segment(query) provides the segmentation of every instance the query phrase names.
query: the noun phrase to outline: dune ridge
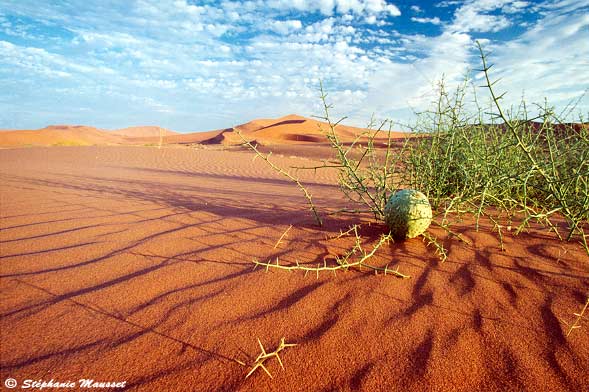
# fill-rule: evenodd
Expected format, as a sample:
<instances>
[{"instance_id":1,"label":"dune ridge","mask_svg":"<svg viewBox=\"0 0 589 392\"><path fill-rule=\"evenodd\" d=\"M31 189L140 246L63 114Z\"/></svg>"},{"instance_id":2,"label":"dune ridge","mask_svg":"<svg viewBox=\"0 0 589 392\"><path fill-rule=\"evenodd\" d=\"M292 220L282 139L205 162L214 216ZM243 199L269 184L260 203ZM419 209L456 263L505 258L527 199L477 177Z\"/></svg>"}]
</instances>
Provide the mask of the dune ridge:
<instances>
[{"instance_id":1,"label":"dune ridge","mask_svg":"<svg viewBox=\"0 0 589 392\"><path fill-rule=\"evenodd\" d=\"M168 129L155 126L138 126L109 131L88 126L70 125L56 125L37 130L6 130L0 132L0 146L13 146L90 145L105 145L160 144L160 128L163 132L163 143L187 145L194 144L235 146L243 143L236 131L241 132L243 136L260 144L269 146L276 145L305 144L327 144L328 142L324 134L329 128L327 123L293 114L274 119L257 119L228 128L203 132L179 133ZM337 125L336 133L342 142L349 143L368 130L365 129L343 125ZM392 132L391 136L396 139L406 137L406 133L398 132ZM376 143L384 143L386 138L384 133L376 138ZM362 137L360 141L365 141L367 137Z\"/></svg>"},{"instance_id":2,"label":"dune ridge","mask_svg":"<svg viewBox=\"0 0 589 392\"><path fill-rule=\"evenodd\" d=\"M81 125L51 125L38 130L10 130L0 132L0 146L40 146L63 145L98 145L120 144L124 143L124 138L118 135L93 127Z\"/></svg>"},{"instance_id":3,"label":"dune ridge","mask_svg":"<svg viewBox=\"0 0 589 392\"><path fill-rule=\"evenodd\" d=\"M162 127L156 126L132 126L134 127L129 127L115 130L110 132L111 134L125 137L129 138L144 137L158 137L161 135L165 136L178 135L179 133Z\"/></svg>"}]
</instances>

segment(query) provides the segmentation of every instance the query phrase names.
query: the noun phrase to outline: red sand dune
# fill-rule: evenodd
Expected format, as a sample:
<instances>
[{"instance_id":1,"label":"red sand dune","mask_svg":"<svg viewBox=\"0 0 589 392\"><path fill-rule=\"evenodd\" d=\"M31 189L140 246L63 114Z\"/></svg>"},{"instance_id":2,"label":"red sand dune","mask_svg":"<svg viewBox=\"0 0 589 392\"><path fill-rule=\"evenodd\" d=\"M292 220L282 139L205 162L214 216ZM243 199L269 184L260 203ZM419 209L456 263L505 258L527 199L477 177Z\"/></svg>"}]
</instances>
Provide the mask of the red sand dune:
<instances>
[{"instance_id":1,"label":"red sand dune","mask_svg":"<svg viewBox=\"0 0 589 392\"><path fill-rule=\"evenodd\" d=\"M182 134L155 126L142 126L125 128L114 131L108 131L86 126L75 126L67 125L51 126L38 130L8 130L0 132L0 146L96 145L125 144L160 144L160 129L163 130L163 144L177 144L238 145L243 143L242 139L234 132L238 130L249 140L253 140L263 145L308 144L327 144L327 140L323 132L329 129L326 123L296 115L290 115L276 119L259 119L230 128L205 132L198 132ZM342 142L348 143L368 130L341 125L335 129ZM393 132L392 137L396 139L406 137L405 133ZM387 140L384 134L376 138L376 142L382 144ZM360 141L366 141L365 137Z\"/></svg>"},{"instance_id":2,"label":"red sand dune","mask_svg":"<svg viewBox=\"0 0 589 392\"><path fill-rule=\"evenodd\" d=\"M561 318L570 322L589 292L589 259L577 242L560 242L544 228L533 226L530 232L517 236L505 231L503 252L489 222L483 222L479 232L467 218L457 229L471 245L447 237L441 229L431 229L449 249L449 259L442 264L420 238L387 245L376 253L372 263L393 267L413 277L407 280L357 271L318 275L277 271L252 270L252 259L316 265L342 254L354 244L351 238L330 239L353 223L363 223L361 232L368 250L386 229L366 216L329 216L323 229L315 226L300 191L247 152L207 149L108 146L100 147L0 149L0 379L73 380L126 381L127 390L138 391L525 391L586 391L589 371L589 324L567 336ZM300 173L322 212L343 207L334 171L321 171L316 177L306 170ZM297 345L280 352L284 371L275 358L266 363L273 380L260 369L244 379L259 352L258 337L268 350L275 349L281 337ZM308 160L275 156L274 161L282 167L316 163ZM280 245L275 244L289 225L294 225ZM306 147L293 144L289 154L296 155Z\"/></svg>"},{"instance_id":3,"label":"red sand dune","mask_svg":"<svg viewBox=\"0 0 589 392\"><path fill-rule=\"evenodd\" d=\"M74 145L99 145L128 144L141 143L142 139L159 141L160 129L164 136L178 135L178 133L162 128L155 126L141 126L124 128L114 131L109 131L87 126L75 125L53 125L37 130L6 130L0 132L0 146L40 146L63 145L73 146Z\"/></svg>"},{"instance_id":4,"label":"red sand dune","mask_svg":"<svg viewBox=\"0 0 589 392\"><path fill-rule=\"evenodd\" d=\"M220 138L220 134L224 131L220 130L214 130L216 131L197 132L185 134L177 134L164 137L163 144L219 144L222 142L222 138ZM159 137L146 137L144 138L134 138L133 141L140 141L143 143L159 143Z\"/></svg>"},{"instance_id":5,"label":"red sand dune","mask_svg":"<svg viewBox=\"0 0 589 392\"><path fill-rule=\"evenodd\" d=\"M66 145L103 145L124 143L124 139L120 136L93 127L77 125L53 125L37 130L12 130L0 132L0 146L22 146L26 145L35 146Z\"/></svg>"},{"instance_id":6,"label":"red sand dune","mask_svg":"<svg viewBox=\"0 0 589 392\"><path fill-rule=\"evenodd\" d=\"M175 134L164 137L164 144L177 144L238 145L244 143L235 130L239 130L247 140L254 140L260 144L268 146L291 144L328 144L324 132L330 129L326 123L296 115L289 115L276 119L258 119L230 128L206 132L197 132L186 134ZM342 142L350 143L359 135L366 132L366 129L351 127L343 125L336 126L336 131ZM135 138L132 141L144 143L159 143L159 136ZM406 133L394 132L390 135L396 139L406 137ZM384 134L375 139L381 144L387 140ZM365 137L360 140L366 141Z\"/></svg>"},{"instance_id":7,"label":"red sand dune","mask_svg":"<svg viewBox=\"0 0 589 392\"><path fill-rule=\"evenodd\" d=\"M277 146L297 144L312 145L327 145L328 141L325 136L325 132L329 129L328 124L315 120L296 115L290 115L275 119L258 119L230 128L204 132L195 132L183 134L165 130L162 144L191 144L220 145L229 146L243 144L242 139L237 135L236 130L240 131L247 140L254 140L261 145L270 146ZM146 127L125 128L107 133L123 137L117 143L122 144L160 144L159 127ZM342 142L349 143L356 139L359 135L366 133L367 129L351 127L344 125L338 125L335 131ZM54 143L41 143L33 141L35 134L26 133L28 144L56 144ZM393 132L390 136L396 139L405 138L407 134L400 132ZM383 133L374 140L379 144L385 143L387 136ZM8 145L3 140L2 132L0 135L0 145ZM367 138L363 136L360 141L365 142ZM98 142L86 144L102 144Z\"/></svg>"},{"instance_id":8,"label":"red sand dune","mask_svg":"<svg viewBox=\"0 0 589 392\"><path fill-rule=\"evenodd\" d=\"M256 141L265 145L282 144L321 143L328 143L325 134L329 129L328 124L317 120L311 119L296 115L290 115L277 119L269 119L255 120L246 124L236 126L235 129L239 130L249 139L255 139ZM360 135L367 132L366 129L347 126L345 125L339 125L334 129L341 142L348 143L353 141ZM237 135L229 136L229 134L225 137L232 142L242 141ZM407 135L399 132L393 132L391 136L394 138L401 138ZM380 141L384 140L385 135L379 137Z\"/></svg>"},{"instance_id":9,"label":"red sand dune","mask_svg":"<svg viewBox=\"0 0 589 392\"><path fill-rule=\"evenodd\" d=\"M167 136L176 135L180 134L168 129L156 126L135 126L133 127L129 127L109 132L112 134L121 136L129 138L146 137L160 137L160 135Z\"/></svg>"}]
</instances>

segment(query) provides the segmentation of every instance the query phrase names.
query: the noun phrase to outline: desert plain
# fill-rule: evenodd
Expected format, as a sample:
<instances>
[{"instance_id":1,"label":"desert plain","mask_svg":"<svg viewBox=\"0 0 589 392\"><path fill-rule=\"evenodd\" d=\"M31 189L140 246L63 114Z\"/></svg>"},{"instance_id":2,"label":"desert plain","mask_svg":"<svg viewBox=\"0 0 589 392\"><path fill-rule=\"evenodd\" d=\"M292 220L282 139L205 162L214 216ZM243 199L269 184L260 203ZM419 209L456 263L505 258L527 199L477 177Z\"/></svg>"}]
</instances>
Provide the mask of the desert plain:
<instances>
[{"instance_id":1,"label":"desert plain","mask_svg":"<svg viewBox=\"0 0 589 392\"><path fill-rule=\"evenodd\" d=\"M366 249L370 249L387 229L367 214L329 214L348 205L338 189L335 170L298 171L323 217L325 226L318 228L299 189L239 144L233 129L186 135L148 127L108 133L88 127L59 126L39 131L0 131L0 342L1 379L125 382L125 390L157 391L589 391L589 327L584 325L567 336L567 325L585 302L589 286L589 258L577 241L561 242L539 224L518 235L506 229L502 247L490 221L482 220L478 231L468 217L454 229L467 241L459 241L437 226L430 228L448 250L448 259L443 263L423 238L391 242L376 252L371 262L409 274L409 279L357 270L310 273L254 268L254 261L317 265L330 264L354 245L354 238L341 234L357 223ZM312 121L295 115L279 119L254 121L237 128L268 150L277 165L286 168L318 165L330 153ZM281 338L297 346L287 347L264 364L272 378L260 367L247 377L260 351L258 339L269 353L279 345ZM346 127L341 135L352 137L356 130Z\"/></svg>"}]
</instances>

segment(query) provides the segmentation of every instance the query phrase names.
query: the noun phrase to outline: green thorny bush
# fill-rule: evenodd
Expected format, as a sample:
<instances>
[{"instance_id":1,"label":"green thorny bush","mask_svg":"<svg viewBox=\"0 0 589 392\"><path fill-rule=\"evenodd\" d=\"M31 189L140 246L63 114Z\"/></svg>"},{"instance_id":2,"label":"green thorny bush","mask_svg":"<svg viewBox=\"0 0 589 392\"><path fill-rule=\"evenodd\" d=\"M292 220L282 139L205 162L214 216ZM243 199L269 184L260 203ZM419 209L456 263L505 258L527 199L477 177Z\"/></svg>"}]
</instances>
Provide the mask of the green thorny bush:
<instances>
[{"instance_id":1,"label":"green thorny bush","mask_svg":"<svg viewBox=\"0 0 589 392\"><path fill-rule=\"evenodd\" d=\"M327 95L321 84L321 98L325 113L317 118L327 122L329 128L323 131L335 151L335 161L313 169L332 166L339 170L339 183L343 192L353 204L361 206L373 213L376 219L382 220L385 202L395 190L405 187L417 189L426 194L437 213L436 224L450 231L450 214L475 213L477 228L481 216L486 216L495 223L498 233L502 238L500 218L507 220L509 227L514 216L522 217L516 233L526 228L532 219L549 226L560 239L570 240L577 234L589 254L586 231L589 218L589 128L580 117L579 124L566 123L562 119L576 108L570 104L561 115L547 104L535 106L539 114L531 119L524 99L516 110L505 111L500 103L505 93L497 95L485 53L479 45L485 85L481 86L489 93L491 102L490 111L486 112L480 107L475 89L473 89L474 113L466 103L467 90L470 84L467 79L451 93L446 91L443 81L439 84L439 94L433 110L419 114L417 123L411 128L413 135L400 146L394 146L391 139L392 122L384 120L376 130L372 120L368 132L361 135L350 145L344 145L339 139L335 129L342 120L333 123L330 116L331 105L326 102ZM567 233L560 233L553 218L560 215L569 223ZM384 151L375 148L374 139L384 133L388 136ZM349 209L352 213L363 209ZM363 137L365 145L358 143Z\"/></svg>"},{"instance_id":2,"label":"green thorny bush","mask_svg":"<svg viewBox=\"0 0 589 392\"><path fill-rule=\"evenodd\" d=\"M434 209L442 211L444 224L450 212L474 212L477 219L477 227L480 216L486 215L495 222L501 214L510 221L516 214L524 218L515 233L526 228L530 220L537 220L549 226L559 238L563 238L552 218L558 215L564 217L569 225L564 237L569 241L577 233L584 248L589 253L586 230L589 217L589 127L584 124L566 124L548 104L536 105L539 114L531 119L524 100L516 111L506 112L500 104L504 94L497 95L490 74L486 56L479 45L486 88L491 98L491 112L484 113L474 98L478 111L473 115L468 113L464 105L467 83L462 84L450 95L441 83L435 110L427 114L428 123L422 118L413 131L427 136L416 139L408 147L404 182L409 186L420 190L428 196ZM489 121L482 121L486 113Z\"/></svg>"},{"instance_id":3,"label":"green thorny bush","mask_svg":"<svg viewBox=\"0 0 589 392\"><path fill-rule=\"evenodd\" d=\"M497 95L485 53L479 45L485 85L479 87L485 88L490 97L490 108L485 112L479 104L475 88L473 87L474 112L466 102L467 90L471 84L467 79L450 94L441 81L439 85L438 97L432 110L419 114L416 124L411 127L412 132L400 145L391 138L392 121L385 120L377 126L372 120L367 131L348 144L342 143L335 129L346 117L334 122L331 118L327 96L321 84L321 99L325 113L317 118L326 122L328 127L322 130L333 149L335 157L319 166L300 168L316 170L329 167L337 170L341 190L353 206L336 212L371 212L377 220L384 220L384 207L388 199L398 188L415 188L427 196L435 212L434 223L455 235L451 228L453 216L458 218L465 213L475 214L477 230L481 216L485 216L493 222L501 240L503 226L511 226L514 217L522 220L515 230L516 234L528 227L532 220L548 226L560 239L570 240L578 237L588 254L587 236L589 213L589 127L579 118L580 124L567 124L562 120L576 108L572 103L559 115L547 103L535 106L539 114L531 119L524 99L516 110L505 111L500 103L505 93ZM304 192L317 221L321 226L321 220L307 190L297 178L287 174ZM554 218L559 216L565 218L568 224L567 232L560 232ZM426 232L424 236L444 254L445 250ZM244 139L244 143L260 155L256 148Z\"/></svg>"}]
</instances>

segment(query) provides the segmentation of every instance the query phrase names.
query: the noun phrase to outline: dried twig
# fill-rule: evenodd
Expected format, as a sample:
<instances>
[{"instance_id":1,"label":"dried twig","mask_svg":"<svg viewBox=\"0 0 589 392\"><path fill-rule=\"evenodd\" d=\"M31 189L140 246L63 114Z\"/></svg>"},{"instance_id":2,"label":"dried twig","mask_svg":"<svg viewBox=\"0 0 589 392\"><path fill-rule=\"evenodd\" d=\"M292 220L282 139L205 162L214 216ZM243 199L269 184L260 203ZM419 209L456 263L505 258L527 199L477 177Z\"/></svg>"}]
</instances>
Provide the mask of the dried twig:
<instances>
[{"instance_id":1,"label":"dried twig","mask_svg":"<svg viewBox=\"0 0 589 392\"><path fill-rule=\"evenodd\" d=\"M287 347L293 347L297 345L292 343L285 343L285 339L283 336L280 341L279 346L272 352L267 353L258 337L258 341L261 351L254 362L252 369L248 373L245 378L247 379L250 375L254 373L257 368L262 368L270 378L273 378L271 374L268 370L264 365L265 361L275 356L283 370L284 368L283 363L278 353Z\"/></svg>"},{"instance_id":2,"label":"dried twig","mask_svg":"<svg viewBox=\"0 0 589 392\"><path fill-rule=\"evenodd\" d=\"M381 236L378 243L374 246L372 250L368 252L361 246L361 238L357 231L358 226L356 225L350 230L354 232L356 241L353 247L341 257L336 258L337 265L328 265L326 260L323 261L323 265L311 266L300 264L297 260L295 265L280 265L277 257L274 262L263 262L253 259L254 269L260 266L268 272L270 268L291 271L305 271L305 275L310 272L315 272L318 279L320 271L330 271L335 274L337 270L342 270L346 271L352 267L365 268L375 271L375 273L381 272L386 275L390 274L397 277L406 279L411 277L402 273L397 269L390 269L388 265L384 267L380 267L368 264L366 261L371 258L382 245L392 240L392 236L389 234ZM350 262L350 258L358 252L361 256L358 260Z\"/></svg>"},{"instance_id":3,"label":"dried twig","mask_svg":"<svg viewBox=\"0 0 589 392\"><path fill-rule=\"evenodd\" d=\"M438 240L436 237L431 234L425 231L422 235L424 240L427 240L427 246L433 245L435 248L435 252L438 256L441 262L445 262L448 256L447 250L445 248Z\"/></svg>"},{"instance_id":4,"label":"dried twig","mask_svg":"<svg viewBox=\"0 0 589 392\"><path fill-rule=\"evenodd\" d=\"M292 227L292 223L283 233L274 246L275 247L272 249L276 249L282 242L282 241L287 234L293 226Z\"/></svg>"},{"instance_id":5,"label":"dried twig","mask_svg":"<svg viewBox=\"0 0 589 392\"><path fill-rule=\"evenodd\" d=\"M560 320L565 324L569 327L569 328L566 334L567 338L570 335L573 330L581 328L581 321L584 320L586 321L589 320L588 318L584 316L584 315L587 310L589 306L589 297L588 297L580 313L573 313L576 318L572 324L570 324L564 320Z\"/></svg>"},{"instance_id":6,"label":"dried twig","mask_svg":"<svg viewBox=\"0 0 589 392\"><path fill-rule=\"evenodd\" d=\"M266 162L272 169L278 173L294 182L304 194L310 206L312 212L318 225L322 227L323 223L313 202L311 194L308 191L305 186L301 183L299 179L283 169L274 164L269 158L271 154L264 154L259 151L256 145L252 144L250 140L249 142L238 129L235 129L236 134L242 139L244 145L250 148L255 154Z\"/></svg>"}]
</instances>

